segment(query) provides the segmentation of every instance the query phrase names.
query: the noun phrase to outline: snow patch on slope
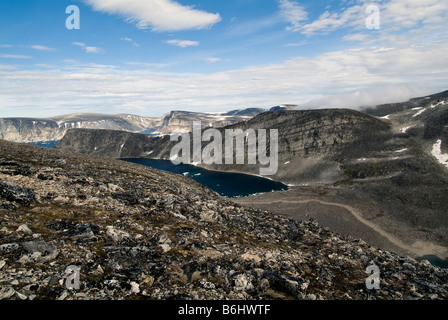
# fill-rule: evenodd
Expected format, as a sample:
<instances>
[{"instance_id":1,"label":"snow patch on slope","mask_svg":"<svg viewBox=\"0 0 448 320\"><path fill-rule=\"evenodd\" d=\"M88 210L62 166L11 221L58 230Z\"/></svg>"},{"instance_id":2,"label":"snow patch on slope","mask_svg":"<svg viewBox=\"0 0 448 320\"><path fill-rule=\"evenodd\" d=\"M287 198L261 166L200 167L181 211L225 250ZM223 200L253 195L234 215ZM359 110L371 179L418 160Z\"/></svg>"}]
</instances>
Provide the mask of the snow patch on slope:
<instances>
[{"instance_id":1,"label":"snow patch on slope","mask_svg":"<svg viewBox=\"0 0 448 320\"><path fill-rule=\"evenodd\" d=\"M444 154L442 151L442 140L438 140L433 146L432 153L433 156L437 159L439 163L443 165L447 168L448 168L448 154Z\"/></svg>"}]
</instances>

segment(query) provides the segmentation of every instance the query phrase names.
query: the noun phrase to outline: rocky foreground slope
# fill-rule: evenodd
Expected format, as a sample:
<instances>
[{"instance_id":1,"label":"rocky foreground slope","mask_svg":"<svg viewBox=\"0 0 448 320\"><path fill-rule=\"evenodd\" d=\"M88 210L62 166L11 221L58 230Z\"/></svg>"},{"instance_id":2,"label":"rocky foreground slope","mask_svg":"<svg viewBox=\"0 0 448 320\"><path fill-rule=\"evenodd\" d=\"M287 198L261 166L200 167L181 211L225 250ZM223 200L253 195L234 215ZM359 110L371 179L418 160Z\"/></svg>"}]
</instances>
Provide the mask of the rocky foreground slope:
<instances>
[{"instance_id":1,"label":"rocky foreground slope","mask_svg":"<svg viewBox=\"0 0 448 320\"><path fill-rule=\"evenodd\" d=\"M349 238L341 238L311 221L296 222L270 213L245 207L220 197L215 193L185 177L124 162L0 141L0 298L5 299L448 299L448 271L431 265L370 247L365 242ZM366 289L366 267L376 264L380 271L380 290ZM80 267L80 289L67 289L67 266Z\"/></svg>"}]
</instances>

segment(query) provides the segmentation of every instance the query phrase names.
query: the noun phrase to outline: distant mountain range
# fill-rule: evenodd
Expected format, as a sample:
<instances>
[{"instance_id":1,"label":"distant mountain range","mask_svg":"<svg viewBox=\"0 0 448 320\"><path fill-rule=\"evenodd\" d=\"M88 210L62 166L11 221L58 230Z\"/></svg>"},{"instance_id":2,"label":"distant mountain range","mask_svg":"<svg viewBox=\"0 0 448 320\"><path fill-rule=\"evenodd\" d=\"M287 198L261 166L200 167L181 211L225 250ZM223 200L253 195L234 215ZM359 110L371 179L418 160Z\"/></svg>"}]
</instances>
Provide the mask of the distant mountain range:
<instances>
[{"instance_id":1,"label":"distant mountain range","mask_svg":"<svg viewBox=\"0 0 448 320\"><path fill-rule=\"evenodd\" d=\"M0 139L16 142L22 142L26 143L35 142L60 140L69 129L101 129L125 131L129 132L149 134L169 134L173 132L183 132L191 130L192 121L201 121L204 126L220 127L248 120L257 115L264 112L292 109L297 106L291 105L281 105L270 109L252 108L235 110L223 113L199 113L183 111L173 111L168 113L161 118L145 117L128 114L122 114L114 115L89 113L83 114L72 114L46 118L28 118L24 117L10 118L0 118Z\"/></svg>"},{"instance_id":2,"label":"distant mountain range","mask_svg":"<svg viewBox=\"0 0 448 320\"><path fill-rule=\"evenodd\" d=\"M244 108L221 113L202 113L183 111L172 111L159 118L125 114L114 115L89 113L64 115L47 118L29 118L25 117L7 118L0 118L0 139L16 142L25 142L23 143L60 140L69 129L97 129L116 130L137 133L160 135L170 134L174 132L189 132L193 121L201 121L204 127L222 127L249 120L262 113L267 112L290 110L296 109L298 105L284 104L267 109L261 108ZM379 105L374 107L361 108L363 112L374 116L381 117L397 112L412 109L424 108L430 103L437 104L448 97L448 90L437 94L422 97L414 98L404 102Z\"/></svg>"},{"instance_id":3,"label":"distant mountain range","mask_svg":"<svg viewBox=\"0 0 448 320\"><path fill-rule=\"evenodd\" d=\"M6 140L14 142L33 142L59 140L63 137L68 130L76 128L106 129L113 130L120 130L134 132L140 132L157 126L160 120L156 118L151 118L125 114L114 115L98 114L72 114L49 118L6 118L0 119L0 138Z\"/></svg>"}]
</instances>

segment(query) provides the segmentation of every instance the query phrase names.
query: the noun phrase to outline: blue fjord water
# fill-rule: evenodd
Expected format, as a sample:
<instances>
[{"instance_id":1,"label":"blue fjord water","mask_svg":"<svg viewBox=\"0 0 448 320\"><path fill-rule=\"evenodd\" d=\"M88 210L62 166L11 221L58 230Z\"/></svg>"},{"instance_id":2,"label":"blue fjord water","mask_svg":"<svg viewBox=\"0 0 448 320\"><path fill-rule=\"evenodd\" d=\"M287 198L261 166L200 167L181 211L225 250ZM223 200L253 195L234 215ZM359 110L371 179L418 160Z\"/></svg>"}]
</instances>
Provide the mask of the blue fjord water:
<instances>
[{"instance_id":1,"label":"blue fjord water","mask_svg":"<svg viewBox=\"0 0 448 320\"><path fill-rule=\"evenodd\" d=\"M184 175L208 187L223 196L230 198L245 197L259 193L263 193L275 191L287 190L289 188L282 183L261 177L257 176L238 173L233 173L207 170L196 166L183 164L175 165L169 160L143 159L120 159L122 160L178 174Z\"/></svg>"},{"instance_id":2,"label":"blue fjord water","mask_svg":"<svg viewBox=\"0 0 448 320\"><path fill-rule=\"evenodd\" d=\"M138 158L140 159L120 159L122 160L170 172L184 175L208 187L223 196L231 198L244 197L260 193L276 191L287 190L287 186L279 182L256 176L238 173L221 172L208 170L191 165L174 165L170 160L161 160ZM53 148L59 141L43 141L41 142L34 142L30 144L42 147Z\"/></svg>"},{"instance_id":3,"label":"blue fjord water","mask_svg":"<svg viewBox=\"0 0 448 320\"><path fill-rule=\"evenodd\" d=\"M441 268L448 268L448 259L444 260L434 255L428 255L415 259L419 261L426 260L428 260L431 264L437 266Z\"/></svg>"},{"instance_id":4,"label":"blue fjord water","mask_svg":"<svg viewBox=\"0 0 448 320\"><path fill-rule=\"evenodd\" d=\"M37 146L49 148L54 148L59 141L60 140L57 140L53 141L48 141L32 142L28 144L31 144Z\"/></svg>"}]
</instances>

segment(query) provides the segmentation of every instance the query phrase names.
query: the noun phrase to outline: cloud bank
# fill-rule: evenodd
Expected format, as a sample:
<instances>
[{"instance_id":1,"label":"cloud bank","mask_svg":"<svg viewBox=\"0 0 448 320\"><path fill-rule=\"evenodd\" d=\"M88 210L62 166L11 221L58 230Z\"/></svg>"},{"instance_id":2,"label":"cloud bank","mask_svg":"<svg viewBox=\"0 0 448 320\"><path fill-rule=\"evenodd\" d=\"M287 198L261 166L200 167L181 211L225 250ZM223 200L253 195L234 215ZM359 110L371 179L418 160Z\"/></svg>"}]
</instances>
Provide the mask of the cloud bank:
<instances>
[{"instance_id":1,"label":"cloud bank","mask_svg":"<svg viewBox=\"0 0 448 320\"><path fill-rule=\"evenodd\" d=\"M64 68L44 71L36 70L10 70L0 67L0 97L6 114L24 114L27 109L42 115L46 113L52 115L90 110L108 113L134 113L151 116L159 116L172 109L218 112L243 107L269 107L283 103L297 104L307 108L356 108L362 106L405 100L409 98L445 90L448 82L448 68L445 54L448 50L448 42L442 42L435 45L401 48L373 48L353 49L329 52L315 57L297 57L278 64L253 66L241 69L205 74L156 72L153 68L134 70L111 65L81 65L69 64Z\"/></svg>"}]
</instances>

